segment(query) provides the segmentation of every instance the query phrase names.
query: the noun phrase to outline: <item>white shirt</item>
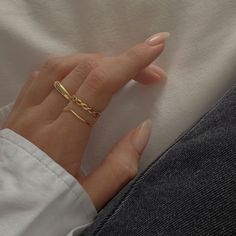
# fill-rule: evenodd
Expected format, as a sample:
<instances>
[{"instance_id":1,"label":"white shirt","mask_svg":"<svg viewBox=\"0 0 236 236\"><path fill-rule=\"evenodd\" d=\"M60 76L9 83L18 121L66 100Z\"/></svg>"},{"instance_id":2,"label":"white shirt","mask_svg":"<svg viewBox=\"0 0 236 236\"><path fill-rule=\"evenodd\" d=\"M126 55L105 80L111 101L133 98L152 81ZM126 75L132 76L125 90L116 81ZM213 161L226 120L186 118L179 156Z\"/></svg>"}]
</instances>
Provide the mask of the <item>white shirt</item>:
<instances>
[{"instance_id":1,"label":"white shirt","mask_svg":"<svg viewBox=\"0 0 236 236\"><path fill-rule=\"evenodd\" d=\"M21 136L9 129L2 129L0 132L0 235L9 236L72 236L78 235L92 222L96 215L96 210L88 195L76 179L67 172L47 155L33 144ZM8 114L11 107L6 107L0 110L0 127Z\"/></svg>"}]
</instances>

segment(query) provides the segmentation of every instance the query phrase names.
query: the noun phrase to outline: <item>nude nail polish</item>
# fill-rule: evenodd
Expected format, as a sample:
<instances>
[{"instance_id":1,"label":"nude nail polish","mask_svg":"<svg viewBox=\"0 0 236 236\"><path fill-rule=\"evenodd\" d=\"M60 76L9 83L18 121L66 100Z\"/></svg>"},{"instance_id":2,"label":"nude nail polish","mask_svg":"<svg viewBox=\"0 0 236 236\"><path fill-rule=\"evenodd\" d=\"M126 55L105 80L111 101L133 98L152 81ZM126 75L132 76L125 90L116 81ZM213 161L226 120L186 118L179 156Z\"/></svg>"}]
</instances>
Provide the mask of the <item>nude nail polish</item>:
<instances>
[{"instance_id":1,"label":"nude nail polish","mask_svg":"<svg viewBox=\"0 0 236 236\"><path fill-rule=\"evenodd\" d=\"M151 71L155 73L159 78L157 78L158 81L162 81L165 80L163 81L167 80L168 76L166 72L161 68L156 66L157 65L151 65L148 67L152 70Z\"/></svg>"},{"instance_id":2,"label":"nude nail polish","mask_svg":"<svg viewBox=\"0 0 236 236\"><path fill-rule=\"evenodd\" d=\"M156 34L155 34L148 38L146 41L150 46L155 46L159 44L164 42L170 35L170 33L168 32L161 32Z\"/></svg>"},{"instance_id":3,"label":"nude nail polish","mask_svg":"<svg viewBox=\"0 0 236 236\"><path fill-rule=\"evenodd\" d=\"M132 142L134 146L137 151L137 152L141 154L146 146L150 136L151 132L152 124L151 120L146 120L138 126L132 137Z\"/></svg>"}]
</instances>

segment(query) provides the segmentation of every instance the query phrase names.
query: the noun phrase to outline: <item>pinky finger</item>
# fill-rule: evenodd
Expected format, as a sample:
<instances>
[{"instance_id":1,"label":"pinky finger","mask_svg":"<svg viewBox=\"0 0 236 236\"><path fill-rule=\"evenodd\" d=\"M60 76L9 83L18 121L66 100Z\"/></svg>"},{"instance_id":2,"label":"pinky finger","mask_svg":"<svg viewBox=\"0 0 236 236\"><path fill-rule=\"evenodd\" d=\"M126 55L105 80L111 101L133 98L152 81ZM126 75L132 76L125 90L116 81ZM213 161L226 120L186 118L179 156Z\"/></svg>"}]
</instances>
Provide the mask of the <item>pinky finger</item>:
<instances>
[{"instance_id":1,"label":"pinky finger","mask_svg":"<svg viewBox=\"0 0 236 236\"><path fill-rule=\"evenodd\" d=\"M151 130L151 122L152 121L148 120L143 122L140 126L132 130L116 144L108 155L100 165L90 174L86 177L79 181L89 195L95 206L98 211L116 194L120 191L122 187L135 177L138 171L138 166L139 160L143 151L147 144L150 136Z\"/></svg>"}]
</instances>

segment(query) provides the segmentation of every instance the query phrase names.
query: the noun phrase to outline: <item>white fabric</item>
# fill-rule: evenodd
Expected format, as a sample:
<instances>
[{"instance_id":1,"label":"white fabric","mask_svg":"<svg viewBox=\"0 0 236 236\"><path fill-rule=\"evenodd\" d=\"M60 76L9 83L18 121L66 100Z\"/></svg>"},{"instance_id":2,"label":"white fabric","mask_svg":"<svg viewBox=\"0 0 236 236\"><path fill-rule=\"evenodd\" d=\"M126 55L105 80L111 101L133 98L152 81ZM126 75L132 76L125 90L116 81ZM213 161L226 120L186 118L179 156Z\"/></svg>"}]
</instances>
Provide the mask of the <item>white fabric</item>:
<instances>
[{"instance_id":1,"label":"white fabric","mask_svg":"<svg viewBox=\"0 0 236 236\"><path fill-rule=\"evenodd\" d=\"M102 52L111 53L120 52L136 43L146 39L151 34L162 31L170 31L171 35L164 53L156 63L160 64L169 73L169 78L165 86L144 87L132 82L117 94L95 127L85 155L86 159L83 164L85 170L89 171L93 167L105 156L109 149L116 141L121 136L144 119L151 118L154 124L151 140L143 156L141 165L142 169L175 140L178 135L192 125L232 84L235 79L234 71L235 67L236 37L236 0L167 0L120 0L82 0L78 1L72 0L43 1L33 0L29 1L17 0L0 0L0 99L1 105L11 102L26 79L29 72L38 67L48 54L67 54L77 52Z\"/></svg>"},{"instance_id":2,"label":"white fabric","mask_svg":"<svg viewBox=\"0 0 236 236\"><path fill-rule=\"evenodd\" d=\"M0 131L0 235L11 236L66 236L79 235L80 232L91 223L96 215L96 211L86 192L82 188L80 184L69 174L42 151L25 139L9 129L4 129Z\"/></svg>"}]
</instances>

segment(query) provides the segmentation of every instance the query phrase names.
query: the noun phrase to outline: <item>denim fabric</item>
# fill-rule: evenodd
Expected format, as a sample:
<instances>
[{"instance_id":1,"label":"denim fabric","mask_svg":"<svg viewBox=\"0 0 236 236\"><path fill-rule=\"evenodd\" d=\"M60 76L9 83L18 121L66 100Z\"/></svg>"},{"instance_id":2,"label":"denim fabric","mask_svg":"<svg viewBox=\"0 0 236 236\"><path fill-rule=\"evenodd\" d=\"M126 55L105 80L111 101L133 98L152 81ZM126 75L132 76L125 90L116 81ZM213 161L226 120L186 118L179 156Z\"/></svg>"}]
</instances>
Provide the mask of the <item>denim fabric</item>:
<instances>
[{"instance_id":1,"label":"denim fabric","mask_svg":"<svg viewBox=\"0 0 236 236\"><path fill-rule=\"evenodd\" d=\"M220 101L189 130L184 134L166 151L142 174L135 180L127 186L100 212L94 224L83 232L82 236L95 235L100 235L104 236L109 235L115 236L138 235L142 236L157 235L172 235L176 236L197 235L236 235L236 84L232 89L225 94Z\"/></svg>"}]
</instances>

